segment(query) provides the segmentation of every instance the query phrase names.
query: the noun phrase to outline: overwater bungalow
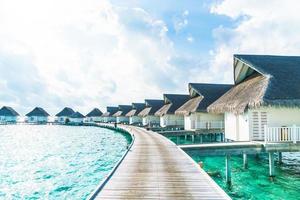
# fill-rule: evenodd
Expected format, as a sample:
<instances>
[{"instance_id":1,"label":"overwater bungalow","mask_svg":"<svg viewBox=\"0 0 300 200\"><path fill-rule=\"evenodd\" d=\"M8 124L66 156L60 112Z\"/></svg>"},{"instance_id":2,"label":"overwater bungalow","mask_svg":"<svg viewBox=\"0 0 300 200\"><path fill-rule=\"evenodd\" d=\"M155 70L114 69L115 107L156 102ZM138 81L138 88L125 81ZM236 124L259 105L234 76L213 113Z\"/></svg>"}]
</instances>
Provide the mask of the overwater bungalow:
<instances>
[{"instance_id":1,"label":"overwater bungalow","mask_svg":"<svg viewBox=\"0 0 300 200\"><path fill-rule=\"evenodd\" d=\"M118 109L119 107L118 112L117 112L112 116L116 117L116 122L119 123L128 124L129 122L129 117L125 115L131 110L132 106L130 105L120 105L119 104Z\"/></svg>"},{"instance_id":2,"label":"overwater bungalow","mask_svg":"<svg viewBox=\"0 0 300 200\"><path fill-rule=\"evenodd\" d=\"M259 55L234 55L234 78L235 86L208 107L209 112L218 114L225 113L225 136L228 140L239 141L244 141L263 140L273 142L300 140L300 64L300 56L281 56Z\"/></svg>"},{"instance_id":3,"label":"overwater bungalow","mask_svg":"<svg viewBox=\"0 0 300 200\"><path fill-rule=\"evenodd\" d=\"M126 115L128 118L129 116L129 124L134 125L142 125L142 119L144 119L140 116L137 115L145 108L145 103L132 103L132 108Z\"/></svg>"},{"instance_id":4,"label":"overwater bungalow","mask_svg":"<svg viewBox=\"0 0 300 200\"><path fill-rule=\"evenodd\" d=\"M16 123L18 119L19 115L13 108L7 106L3 106L0 110L0 123Z\"/></svg>"},{"instance_id":5,"label":"overwater bungalow","mask_svg":"<svg viewBox=\"0 0 300 200\"><path fill-rule=\"evenodd\" d=\"M83 123L85 116L79 112L78 111L74 113L70 116L70 123L76 124L80 124Z\"/></svg>"},{"instance_id":6,"label":"overwater bungalow","mask_svg":"<svg viewBox=\"0 0 300 200\"><path fill-rule=\"evenodd\" d=\"M56 116L56 117L55 121L62 124L67 123L71 120L69 119L71 115L75 113L75 112L72 108L66 107L54 116Z\"/></svg>"},{"instance_id":7,"label":"overwater bungalow","mask_svg":"<svg viewBox=\"0 0 300 200\"><path fill-rule=\"evenodd\" d=\"M118 112L119 108L117 107L113 107L109 106L106 108L107 112L105 112L102 116L104 124L105 123L112 123L116 122L116 117L112 116L117 112Z\"/></svg>"},{"instance_id":8,"label":"overwater bungalow","mask_svg":"<svg viewBox=\"0 0 300 200\"><path fill-rule=\"evenodd\" d=\"M234 85L222 84L218 84L196 83L190 83L188 86L190 97L190 99L179 108L175 112L175 114L184 115L184 130L191 130L208 129L223 130L224 128L224 114L214 113L207 113L207 107L221 96L230 89Z\"/></svg>"},{"instance_id":9,"label":"overwater bungalow","mask_svg":"<svg viewBox=\"0 0 300 200\"><path fill-rule=\"evenodd\" d=\"M86 116L86 121L89 122L103 122L103 118L102 117L103 113L97 108L94 108L93 110L89 112Z\"/></svg>"},{"instance_id":10,"label":"overwater bungalow","mask_svg":"<svg viewBox=\"0 0 300 200\"><path fill-rule=\"evenodd\" d=\"M160 117L155 115L155 114L160 108L164 106L164 100L150 99L146 99L145 102L145 108L137 115L141 117L142 117L142 122L143 126L159 126L160 124Z\"/></svg>"},{"instance_id":11,"label":"overwater bungalow","mask_svg":"<svg viewBox=\"0 0 300 200\"><path fill-rule=\"evenodd\" d=\"M189 95L175 94L165 94L163 95L164 101L164 106L159 109L155 114L155 115L160 117L160 126L163 127L170 127L183 128L184 126L184 115L176 115L175 112L176 110L189 100Z\"/></svg>"},{"instance_id":12,"label":"overwater bungalow","mask_svg":"<svg viewBox=\"0 0 300 200\"><path fill-rule=\"evenodd\" d=\"M31 123L47 123L48 121L48 117L50 116L44 109L40 107L37 107L33 109L33 110L26 114L26 122Z\"/></svg>"}]
</instances>

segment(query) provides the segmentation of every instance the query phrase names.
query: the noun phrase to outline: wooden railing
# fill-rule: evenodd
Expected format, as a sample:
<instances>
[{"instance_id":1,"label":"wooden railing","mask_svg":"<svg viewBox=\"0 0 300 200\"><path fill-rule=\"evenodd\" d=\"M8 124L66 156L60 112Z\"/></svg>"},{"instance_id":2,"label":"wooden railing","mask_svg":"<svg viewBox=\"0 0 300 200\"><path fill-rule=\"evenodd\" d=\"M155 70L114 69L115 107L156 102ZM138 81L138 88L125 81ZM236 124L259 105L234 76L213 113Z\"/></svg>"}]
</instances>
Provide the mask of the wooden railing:
<instances>
[{"instance_id":1,"label":"wooden railing","mask_svg":"<svg viewBox=\"0 0 300 200\"><path fill-rule=\"evenodd\" d=\"M222 121L195 121L196 120L192 121L192 129L209 129L207 130L212 129L224 129L224 122Z\"/></svg>"},{"instance_id":2,"label":"wooden railing","mask_svg":"<svg viewBox=\"0 0 300 200\"><path fill-rule=\"evenodd\" d=\"M272 142L291 142L295 143L298 141L300 141L300 127L295 125L287 127L269 127L265 125L264 127L265 139L265 143Z\"/></svg>"}]
</instances>

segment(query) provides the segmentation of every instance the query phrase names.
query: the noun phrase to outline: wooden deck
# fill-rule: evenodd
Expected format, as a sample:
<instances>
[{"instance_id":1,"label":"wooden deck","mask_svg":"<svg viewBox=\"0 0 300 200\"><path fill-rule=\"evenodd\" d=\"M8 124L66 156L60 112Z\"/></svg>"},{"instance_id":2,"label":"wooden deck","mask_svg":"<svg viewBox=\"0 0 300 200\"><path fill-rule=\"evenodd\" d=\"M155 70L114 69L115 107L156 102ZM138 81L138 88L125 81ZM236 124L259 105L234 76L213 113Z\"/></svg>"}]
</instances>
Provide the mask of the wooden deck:
<instances>
[{"instance_id":1,"label":"wooden deck","mask_svg":"<svg viewBox=\"0 0 300 200\"><path fill-rule=\"evenodd\" d=\"M125 158L111 178L95 198L103 200L108 199L112 200L123 199L178 199L182 200L189 199L230 199L228 195L186 154L173 143L166 138L154 132L137 127L121 126L135 136L135 140L131 149Z\"/></svg>"}]
</instances>

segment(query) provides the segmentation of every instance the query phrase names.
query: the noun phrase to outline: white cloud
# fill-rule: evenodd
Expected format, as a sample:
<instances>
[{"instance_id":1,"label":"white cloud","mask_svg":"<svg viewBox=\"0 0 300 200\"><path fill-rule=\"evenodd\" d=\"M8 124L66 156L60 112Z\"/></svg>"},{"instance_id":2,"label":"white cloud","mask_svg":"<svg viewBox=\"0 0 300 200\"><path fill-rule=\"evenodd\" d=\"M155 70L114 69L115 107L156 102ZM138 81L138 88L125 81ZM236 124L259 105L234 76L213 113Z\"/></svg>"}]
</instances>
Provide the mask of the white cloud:
<instances>
[{"instance_id":1,"label":"white cloud","mask_svg":"<svg viewBox=\"0 0 300 200\"><path fill-rule=\"evenodd\" d=\"M194 38L192 36L188 36L187 39L188 42L193 43L194 42Z\"/></svg>"},{"instance_id":2,"label":"white cloud","mask_svg":"<svg viewBox=\"0 0 300 200\"><path fill-rule=\"evenodd\" d=\"M174 28L176 32L178 32L185 28L188 24L188 20L187 18L189 14L189 11L188 10L184 10L179 16L175 16L173 20Z\"/></svg>"},{"instance_id":3,"label":"white cloud","mask_svg":"<svg viewBox=\"0 0 300 200\"><path fill-rule=\"evenodd\" d=\"M225 0L212 6L211 12L215 14L229 16L232 20L236 20L236 26L232 28L220 27L213 32L216 39L216 48L211 53L213 57L211 65L211 72L214 73L226 72L221 79L228 81L232 80L232 55L236 53L267 54L298 55L300 51L300 29L299 25L300 17L299 12L300 6L300 2L295 0L282 1L278 0L266 1L254 0L256 1L238 0Z\"/></svg>"},{"instance_id":4,"label":"white cloud","mask_svg":"<svg viewBox=\"0 0 300 200\"><path fill-rule=\"evenodd\" d=\"M167 34L168 29L165 23L160 19L155 18L141 8L125 8L115 7L108 1L88 0L83 3L79 0L54 0L50 1L42 0L2 0L0 10L0 67L1 71L0 78L0 105L8 104L16 107L23 114L31 108L38 105L43 106L53 114L64 106L71 106L85 113L93 107L103 107L110 105L142 101L146 98L161 98L163 92L169 89L180 88L181 81L184 77L182 71L171 61L177 56L173 47L173 43L168 39ZM184 16L189 14L185 11Z\"/></svg>"}]
</instances>

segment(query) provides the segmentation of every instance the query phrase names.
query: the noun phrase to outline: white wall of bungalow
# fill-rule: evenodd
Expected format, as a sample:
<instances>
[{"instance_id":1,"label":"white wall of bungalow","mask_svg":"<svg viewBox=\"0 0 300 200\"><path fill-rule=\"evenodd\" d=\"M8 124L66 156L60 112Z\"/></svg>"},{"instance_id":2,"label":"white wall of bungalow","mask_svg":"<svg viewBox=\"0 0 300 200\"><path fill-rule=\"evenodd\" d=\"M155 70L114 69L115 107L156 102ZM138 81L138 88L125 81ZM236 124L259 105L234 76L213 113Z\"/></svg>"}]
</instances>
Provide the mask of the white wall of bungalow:
<instances>
[{"instance_id":1,"label":"white wall of bungalow","mask_svg":"<svg viewBox=\"0 0 300 200\"><path fill-rule=\"evenodd\" d=\"M104 118L103 120L103 117L97 116L92 116L88 117L89 116L85 117L85 121L88 122L103 122Z\"/></svg>"},{"instance_id":2,"label":"white wall of bungalow","mask_svg":"<svg viewBox=\"0 0 300 200\"><path fill-rule=\"evenodd\" d=\"M235 55L234 60L235 86L216 101L208 107L209 112L221 112L225 113L225 137L230 140L237 141L255 141L259 140L282 141L295 139L300 140L300 96L299 89L300 75L300 57L292 56L275 56ZM289 73L289 78L286 77Z\"/></svg>"},{"instance_id":3,"label":"white wall of bungalow","mask_svg":"<svg viewBox=\"0 0 300 200\"><path fill-rule=\"evenodd\" d=\"M69 119L71 123L83 123L85 118L76 118L78 117L74 118L70 117Z\"/></svg>"},{"instance_id":4,"label":"white wall of bungalow","mask_svg":"<svg viewBox=\"0 0 300 200\"><path fill-rule=\"evenodd\" d=\"M143 126L154 125L152 126L160 125L160 117L158 116L152 115L148 115L142 118L142 122Z\"/></svg>"},{"instance_id":5,"label":"white wall of bungalow","mask_svg":"<svg viewBox=\"0 0 300 200\"><path fill-rule=\"evenodd\" d=\"M143 118L139 116L133 116L129 117L129 124L142 124Z\"/></svg>"},{"instance_id":6,"label":"white wall of bungalow","mask_svg":"<svg viewBox=\"0 0 300 200\"><path fill-rule=\"evenodd\" d=\"M5 115L1 116L0 114L0 121L1 123L12 122L17 122L19 118L18 116L3 116Z\"/></svg>"},{"instance_id":7,"label":"white wall of bungalow","mask_svg":"<svg viewBox=\"0 0 300 200\"><path fill-rule=\"evenodd\" d=\"M187 130L209 129L220 129L224 128L224 114L214 114L202 112L194 112L196 113L192 113L189 115L185 115L184 118L184 129Z\"/></svg>"},{"instance_id":8,"label":"white wall of bungalow","mask_svg":"<svg viewBox=\"0 0 300 200\"><path fill-rule=\"evenodd\" d=\"M123 116L120 116L116 117L116 123L120 123L127 124L129 123L129 117Z\"/></svg>"},{"instance_id":9,"label":"white wall of bungalow","mask_svg":"<svg viewBox=\"0 0 300 200\"><path fill-rule=\"evenodd\" d=\"M48 122L48 117L44 116L30 116L26 118L28 123L44 123Z\"/></svg>"},{"instance_id":10,"label":"white wall of bungalow","mask_svg":"<svg viewBox=\"0 0 300 200\"><path fill-rule=\"evenodd\" d=\"M174 126L184 127L184 117L183 115L167 114L166 115L160 116L160 125L161 127Z\"/></svg>"},{"instance_id":11,"label":"white wall of bungalow","mask_svg":"<svg viewBox=\"0 0 300 200\"><path fill-rule=\"evenodd\" d=\"M110 116L107 116L103 117L103 122L106 123L112 123L116 122L116 117Z\"/></svg>"}]
</instances>

